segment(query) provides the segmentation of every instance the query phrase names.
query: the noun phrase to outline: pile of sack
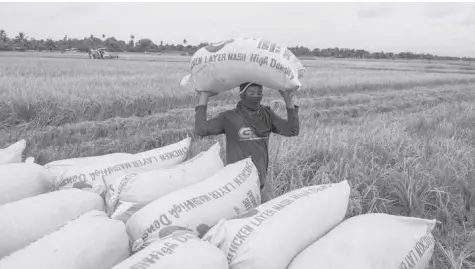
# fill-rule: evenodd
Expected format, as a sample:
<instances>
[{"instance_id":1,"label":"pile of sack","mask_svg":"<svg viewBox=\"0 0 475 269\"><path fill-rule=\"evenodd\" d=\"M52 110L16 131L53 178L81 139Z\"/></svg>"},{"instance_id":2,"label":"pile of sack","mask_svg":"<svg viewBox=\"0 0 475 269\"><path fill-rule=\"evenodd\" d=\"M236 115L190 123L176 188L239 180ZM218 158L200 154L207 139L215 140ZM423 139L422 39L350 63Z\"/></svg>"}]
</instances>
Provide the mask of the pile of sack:
<instances>
[{"instance_id":1,"label":"pile of sack","mask_svg":"<svg viewBox=\"0 0 475 269\"><path fill-rule=\"evenodd\" d=\"M428 265L433 253L434 241L432 234L436 221L383 214L366 214L344 220L349 202L350 186L347 181L303 187L289 192L265 203L261 203L258 172L250 158L225 166L220 157L221 144L217 143L192 158L188 158L191 140L187 138L169 145L137 154L116 154L56 161L43 166L30 162L21 162L25 141L20 141L0 151L0 217L0 269L31 268L115 268L213 268L220 269L259 268L300 269L312 267L321 268L417 268L423 269Z\"/></svg>"},{"instance_id":2,"label":"pile of sack","mask_svg":"<svg viewBox=\"0 0 475 269\"><path fill-rule=\"evenodd\" d=\"M303 187L291 191L265 203L261 202L258 172L250 157L234 163L225 165L220 156L221 147L218 142L195 156L190 156L191 138L186 138L162 147L134 154L119 153L54 161L44 165L35 164L33 158L21 159L27 143L23 139L0 151L0 269L42 268L55 269L123 269L127 268L144 269L174 268L179 269L205 268L212 269L269 268L273 269L340 268L365 269L410 268L423 269L428 265L433 253L434 241L432 234L436 221L383 214L367 214L345 219L351 188L348 181ZM193 58L193 72L199 73L200 64L228 59L245 62L248 56L218 56L231 48L257 44L257 49L278 58L268 58L268 63L284 58L296 63L284 47L272 43L251 39L241 43L236 40L211 45L196 53L204 59ZM283 87L295 87L298 69L280 69L289 79ZM241 82L237 79L226 85L230 87ZM198 86L207 84L198 79Z\"/></svg>"}]
</instances>

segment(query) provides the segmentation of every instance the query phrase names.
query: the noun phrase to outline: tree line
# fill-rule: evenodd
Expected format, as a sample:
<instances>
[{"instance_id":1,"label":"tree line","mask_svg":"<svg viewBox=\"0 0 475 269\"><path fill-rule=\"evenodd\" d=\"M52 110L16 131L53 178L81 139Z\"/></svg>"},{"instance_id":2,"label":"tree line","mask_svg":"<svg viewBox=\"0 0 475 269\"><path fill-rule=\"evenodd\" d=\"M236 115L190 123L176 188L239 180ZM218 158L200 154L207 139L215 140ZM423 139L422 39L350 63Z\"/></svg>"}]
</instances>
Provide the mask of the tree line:
<instances>
[{"instance_id":1,"label":"tree line","mask_svg":"<svg viewBox=\"0 0 475 269\"><path fill-rule=\"evenodd\" d=\"M123 40L118 40L114 37L109 37L104 34L99 37L92 35L81 39L75 38L71 38L66 35L61 40L45 39L39 40L31 37L27 37L24 32L20 32L14 37L10 38L7 34L5 30L0 30L0 51L24 51L28 50L49 51L61 51L74 50L82 52L86 52L90 49L103 47L112 52L130 52L153 53L160 53L172 51L177 51L184 55L191 55L204 46L208 45L208 43L201 43L197 45L188 44L185 38L181 44L169 44L162 41L158 44L147 38L136 39L134 35L130 35L130 39L127 42ZM473 61L475 58L465 57L442 56L426 53L402 52L397 53L391 52L371 52L361 49L337 48L326 48L322 49L316 48L312 49L302 46L288 47L297 57L313 56L322 57L345 58L391 59L415 59L438 60L458 60Z\"/></svg>"}]
</instances>

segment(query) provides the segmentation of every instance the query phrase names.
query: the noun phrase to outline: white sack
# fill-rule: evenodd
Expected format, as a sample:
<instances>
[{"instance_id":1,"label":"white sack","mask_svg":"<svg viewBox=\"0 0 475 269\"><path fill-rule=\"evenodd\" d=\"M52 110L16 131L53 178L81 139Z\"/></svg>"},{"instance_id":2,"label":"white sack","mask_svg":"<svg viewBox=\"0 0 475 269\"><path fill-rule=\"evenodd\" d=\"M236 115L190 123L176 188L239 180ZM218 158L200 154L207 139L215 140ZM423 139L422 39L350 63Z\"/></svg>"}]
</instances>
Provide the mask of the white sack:
<instances>
[{"instance_id":1,"label":"white sack","mask_svg":"<svg viewBox=\"0 0 475 269\"><path fill-rule=\"evenodd\" d=\"M109 269L129 257L129 249L128 240L124 224L119 221L109 219L105 212L97 211L91 211L69 222L63 227L56 231L47 235L35 242L7 257L0 261L0 269L25 269L29 268L52 269Z\"/></svg>"},{"instance_id":2,"label":"white sack","mask_svg":"<svg viewBox=\"0 0 475 269\"><path fill-rule=\"evenodd\" d=\"M223 161L220 156L220 143L216 143L208 150L200 153L191 159L178 165L169 168L151 171L143 173L132 173L121 178L109 189L106 200L109 217L120 220L124 222L132 215L140 209L155 200L175 191L202 181L214 174L224 167Z\"/></svg>"},{"instance_id":3,"label":"white sack","mask_svg":"<svg viewBox=\"0 0 475 269\"><path fill-rule=\"evenodd\" d=\"M22 155L26 147L26 140L22 139L7 147L0 149L0 165L12 163L21 163L22 161Z\"/></svg>"},{"instance_id":4,"label":"white sack","mask_svg":"<svg viewBox=\"0 0 475 269\"><path fill-rule=\"evenodd\" d=\"M53 177L43 166L33 163L12 163L8 164L0 165L0 205L45 193L53 189Z\"/></svg>"},{"instance_id":5,"label":"white sack","mask_svg":"<svg viewBox=\"0 0 475 269\"><path fill-rule=\"evenodd\" d=\"M109 185L114 183L115 180L124 176L130 173L143 172L151 171L157 169L161 169L173 166L183 162L187 158L191 142L189 137L176 143L159 148L131 155L129 158L116 162L111 162L77 166L73 166L64 172L58 179L56 183L56 189L80 188L79 189L89 190L104 196Z\"/></svg>"},{"instance_id":6,"label":"white sack","mask_svg":"<svg viewBox=\"0 0 475 269\"><path fill-rule=\"evenodd\" d=\"M70 189L43 194L0 206L0 258L14 251L24 247L43 236L57 230L68 221L94 209L100 210L104 210L104 203L100 196L96 194L76 189Z\"/></svg>"},{"instance_id":7,"label":"white sack","mask_svg":"<svg viewBox=\"0 0 475 269\"><path fill-rule=\"evenodd\" d=\"M228 269L228 264L223 252L214 246L201 240L194 234L190 232L177 231L170 236L153 242L148 246L111 269L202 269Z\"/></svg>"},{"instance_id":8,"label":"white sack","mask_svg":"<svg viewBox=\"0 0 475 269\"><path fill-rule=\"evenodd\" d=\"M262 85L266 87L278 90L291 90L298 89L301 85L299 79L304 76L306 71L299 59L287 48L283 45L259 38L234 38L228 40L216 43L212 43L198 50L192 57L190 64L190 69L191 73L183 78L181 82L181 86L193 85L194 90L201 91L223 92L234 88L245 82L254 82Z\"/></svg>"},{"instance_id":9,"label":"white sack","mask_svg":"<svg viewBox=\"0 0 475 269\"><path fill-rule=\"evenodd\" d=\"M72 158L53 161L44 165L44 167L50 171L55 177L59 177L67 170L73 166L80 166L95 165L99 163L119 162L122 160L129 158L132 154L126 153L112 153L110 154L102 155L98 156L84 157Z\"/></svg>"},{"instance_id":10,"label":"white sack","mask_svg":"<svg viewBox=\"0 0 475 269\"><path fill-rule=\"evenodd\" d=\"M286 269L293 258L301 251L333 228L344 219L348 206L350 191L350 186L346 180L339 183L328 184L304 187L287 193L269 201L231 220L222 220L207 233L203 238L224 251L231 269Z\"/></svg>"},{"instance_id":11,"label":"white sack","mask_svg":"<svg viewBox=\"0 0 475 269\"><path fill-rule=\"evenodd\" d=\"M230 218L255 207L260 204L260 184L257 169L249 156L248 158L226 166L209 178L201 182L169 194L147 205L130 217L126 224L128 234L134 245L133 251L152 237L162 238L177 230L189 230L196 233L200 237L221 219Z\"/></svg>"},{"instance_id":12,"label":"white sack","mask_svg":"<svg viewBox=\"0 0 475 269\"><path fill-rule=\"evenodd\" d=\"M320 239L296 256L288 268L293 269L324 268L353 269L426 269L433 254L434 244L434 239L431 233L435 226L437 220L432 220L375 213L356 216L346 220Z\"/></svg>"}]
</instances>

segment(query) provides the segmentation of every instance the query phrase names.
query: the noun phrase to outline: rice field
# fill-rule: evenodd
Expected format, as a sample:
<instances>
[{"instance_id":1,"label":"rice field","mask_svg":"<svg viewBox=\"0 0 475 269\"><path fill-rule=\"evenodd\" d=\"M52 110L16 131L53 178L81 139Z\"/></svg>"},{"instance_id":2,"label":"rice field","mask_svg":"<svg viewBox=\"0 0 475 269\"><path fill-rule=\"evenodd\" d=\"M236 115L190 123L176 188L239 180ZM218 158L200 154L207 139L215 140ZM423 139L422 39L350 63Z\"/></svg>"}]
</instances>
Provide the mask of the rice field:
<instances>
[{"instance_id":1,"label":"rice field","mask_svg":"<svg viewBox=\"0 0 475 269\"><path fill-rule=\"evenodd\" d=\"M440 221L435 232L437 243L430 269L475 268L475 63L468 62L313 59L306 59L307 75L303 80L304 87L296 94L295 103L300 105L300 136L291 138L271 136L269 177L275 196L306 185L340 181L348 178L353 190L347 217L370 212L378 212L425 218L435 218ZM29 142L24 156L33 156L40 165L58 159L99 155L115 152L136 153L179 141L188 135L193 136L194 108L198 101L197 94L179 86L180 79L187 74L189 58L184 56L168 56L123 54L116 60L88 60L86 54L32 53L0 53L0 149L22 138ZM237 89L213 97L208 112L210 117L235 105L238 100ZM285 116L285 108L279 94L266 88L264 102L270 105L280 116ZM211 146L216 140L224 143L224 136L203 138L193 137L191 156Z\"/></svg>"}]
</instances>

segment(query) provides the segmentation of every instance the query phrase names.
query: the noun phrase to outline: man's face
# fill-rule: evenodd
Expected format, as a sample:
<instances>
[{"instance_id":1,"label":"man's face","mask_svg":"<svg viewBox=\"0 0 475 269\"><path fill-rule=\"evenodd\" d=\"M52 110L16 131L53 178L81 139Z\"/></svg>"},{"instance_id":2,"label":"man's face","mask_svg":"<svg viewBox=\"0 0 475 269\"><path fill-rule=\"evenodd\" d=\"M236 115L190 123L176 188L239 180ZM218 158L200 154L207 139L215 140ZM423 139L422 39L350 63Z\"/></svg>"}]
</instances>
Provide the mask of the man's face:
<instances>
[{"instance_id":1,"label":"man's face","mask_svg":"<svg viewBox=\"0 0 475 269\"><path fill-rule=\"evenodd\" d=\"M244 94L244 97L245 101L251 105L256 106L260 104L262 100L262 87L252 85L252 86L249 87Z\"/></svg>"},{"instance_id":2,"label":"man's face","mask_svg":"<svg viewBox=\"0 0 475 269\"><path fill-rule=\"evenodd\" d=\"M254 85L251 85L246 91L246 95L249 97L257 98L261 98L262 100L263 95L263 91L262 87Z\"/></svg>"}]
</instances>

